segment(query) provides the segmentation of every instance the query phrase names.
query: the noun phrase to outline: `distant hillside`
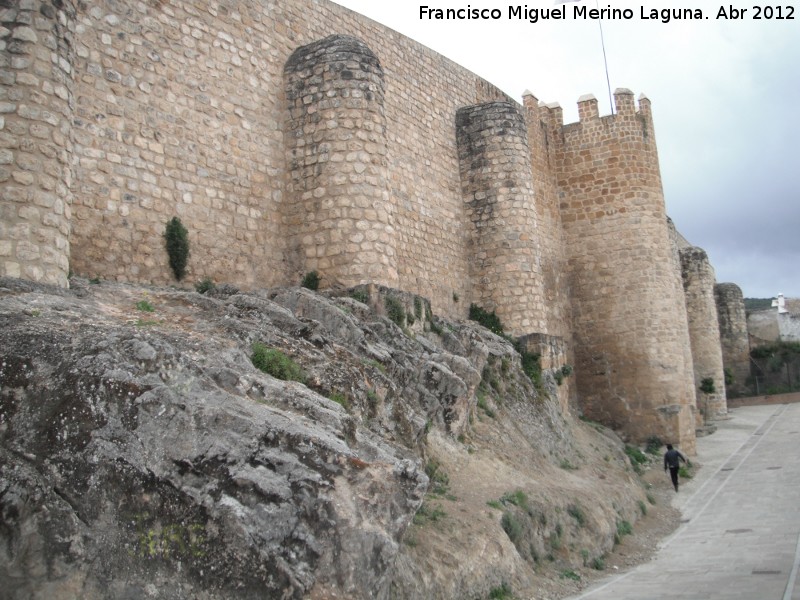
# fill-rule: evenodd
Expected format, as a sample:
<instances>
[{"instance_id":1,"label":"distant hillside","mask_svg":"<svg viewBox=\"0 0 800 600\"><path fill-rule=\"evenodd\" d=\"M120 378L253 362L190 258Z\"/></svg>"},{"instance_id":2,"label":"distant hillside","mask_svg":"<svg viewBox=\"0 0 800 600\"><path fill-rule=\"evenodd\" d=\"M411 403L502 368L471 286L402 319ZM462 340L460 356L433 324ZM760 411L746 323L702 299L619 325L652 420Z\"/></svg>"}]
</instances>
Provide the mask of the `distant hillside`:
<instances>
[{"instance_id":1,"label":"distant hillside","mask_svg":"<svg viewBox=\"0 0 800 600\"><path fill-rule=\"evenodd\" d=\"M746 311L748 312L767 309L772 307L772 298L744 298L744 302Z\"/></svg>"}]
</instances>

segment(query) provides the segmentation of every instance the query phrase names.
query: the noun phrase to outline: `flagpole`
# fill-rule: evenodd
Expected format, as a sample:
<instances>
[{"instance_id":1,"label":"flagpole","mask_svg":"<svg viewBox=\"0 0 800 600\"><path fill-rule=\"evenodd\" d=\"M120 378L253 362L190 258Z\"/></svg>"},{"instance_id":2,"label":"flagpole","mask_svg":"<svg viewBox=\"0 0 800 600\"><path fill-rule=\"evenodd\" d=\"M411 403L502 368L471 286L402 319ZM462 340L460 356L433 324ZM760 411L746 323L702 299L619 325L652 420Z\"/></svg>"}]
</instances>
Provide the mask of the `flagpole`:
<instances>
[{"instance_id":1,"label":"flagpole","mask_svg":"<svg viewBox=\"0 0 800 600\"><path fill-rule=\"evenodd\" d=\"M603 57L606 77L609 100L610 104L611 114L615 114L615 110L613 101L612 96L606 51L605 47L603 30L602 25L602 19L598 19ZM599 10L598 0L596 0L596 8Z\"/></svg>"},{"instance_id":2,"label":"flagpole","mask_svg":"<svg viewBox=\"0 0 800 600\"><path fill-rule=\"evenodd\" d=\"M601 46L603 55L604 67L606 77L609 100L610 104L611 114L615 114L615 109L611 90L609 72L602 25L602 19L598 18L599 32L600 30ZM582 0L555 0L555 5L574 2L579 2ZM598 0L595 0L596 8L599 13L599 5Z\"/></svg>"}]
</instances>

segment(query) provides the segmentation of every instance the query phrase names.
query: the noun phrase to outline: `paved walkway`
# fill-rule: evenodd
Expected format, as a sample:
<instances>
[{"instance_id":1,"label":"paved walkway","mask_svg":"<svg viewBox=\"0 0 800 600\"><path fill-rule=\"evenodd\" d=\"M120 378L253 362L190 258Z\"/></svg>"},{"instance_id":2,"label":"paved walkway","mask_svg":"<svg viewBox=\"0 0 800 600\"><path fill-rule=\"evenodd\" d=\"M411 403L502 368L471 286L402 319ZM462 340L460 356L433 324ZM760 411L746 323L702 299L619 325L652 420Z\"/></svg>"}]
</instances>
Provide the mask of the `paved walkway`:
<instances>
[{"instance_id":1,"label":"paved walkway","mask_svg":"<svg viewBox=\"0 0 800 600\"><path fill-rule=\"evenodd\" d=\"M695 479L682 484L672 503L682 511L683 523L675 533L664 541L653 560L628 572L599 582L573 598L594 600L800 600L800 444L800 404L743 407L731 410L731 419L717 422L718 430L712 435L698 439L697 460L703 465Z\"/></svg>"}]
</instances>

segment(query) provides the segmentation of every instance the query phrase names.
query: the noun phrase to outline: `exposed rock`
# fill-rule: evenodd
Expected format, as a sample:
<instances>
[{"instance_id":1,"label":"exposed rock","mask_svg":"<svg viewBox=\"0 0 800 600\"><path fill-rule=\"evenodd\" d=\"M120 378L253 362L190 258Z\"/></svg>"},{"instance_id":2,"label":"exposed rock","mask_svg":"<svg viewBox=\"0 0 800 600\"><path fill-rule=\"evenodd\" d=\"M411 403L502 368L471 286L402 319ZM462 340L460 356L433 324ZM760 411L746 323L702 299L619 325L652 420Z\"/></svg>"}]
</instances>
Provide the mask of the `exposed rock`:
<instances>
[{"instance_id":1,"label":"exposed rock","mask_svg":"<svg viewBox=\"0 0 800 600\"><path fill-rule=\"evenodd\" d=\"M474 597L507 580L522 590L534 586L533 569L549 553L553 563L577 566L611 548L618 519L634 521L643 492L630 473L619 443L561 415L557 403L521 373L519 358L511 344L474 324L438 322L442 334L431 332L429 307L408 332L365 303L292 288L250 293L218 288L208 294L73 280L71 292L2 278L0 292L0 587L9 598L339 598L420 597ZM256 369L250 359L254 341L282 351L304 368L304 382L279 380ZM423 525L435 502L454 504L446 513L447 529ZM500 512L485 503L517 489L526 490L526 505L504 503ZM501 513L517 515L522 535L513 541L500 524ZM577 527L564 514L573 505L584 506L586 522ZM608 487L600 501L591 492L599 471ZM452 493L435 489L448 474ZM155 312L136 310L137 302L146 299ZM564 541L554 554L554 534Z\"/></svg>"}]
</instances>

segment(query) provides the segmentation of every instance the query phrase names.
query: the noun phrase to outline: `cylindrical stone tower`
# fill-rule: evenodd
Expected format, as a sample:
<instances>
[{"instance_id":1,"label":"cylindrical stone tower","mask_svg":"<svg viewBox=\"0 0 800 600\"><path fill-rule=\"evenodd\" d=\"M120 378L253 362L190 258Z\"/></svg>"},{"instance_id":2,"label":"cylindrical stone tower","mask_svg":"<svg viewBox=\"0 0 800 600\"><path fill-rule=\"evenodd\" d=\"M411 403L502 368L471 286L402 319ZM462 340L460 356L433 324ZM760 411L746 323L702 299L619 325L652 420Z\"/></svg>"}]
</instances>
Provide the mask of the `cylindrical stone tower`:
<instances>
[{"instance_id":1,"label":"cylindrical stone tower","mask_svg":"<svg viewBox=\"0 0 800 600\"><path fill-rule=\"evenodd\" d=\"M398 279L396 262L394 218L388 185L386 149L386 121L384 111L384 76L378 58L364 43L354 37L335 35L297 49L288 60L284 70L289 117L286 132L289 179L284 217L288 227L290 271L298 274L315 270L321 275L323 285L351 286L363 283L375 283L395 287Z\"/></svg>"},{"instance_id":2,"label":"cylindrical stone tower","mask_svg":"<svg viewBox=\"0 0 800 600\"><path fill-rule=\"evenodd\" d=\"M716 303L714 293L715 275L705 251L696 247L680 249L680 254L689 326L698 409L707 421L727 414L723 363Z\"/></svg>"},{"instance_id":3,"label":"cylindrical stone tower","mask_svg":"<svg viewBox=\"0 0 800 600\"><path fill-rule=\"evenodd\" d=\"M727 393L739 396L748 395L747 380L750 375L749 341L746 314L742 290L734 283L721 283L716 285L714 289L718 316L724 369L729 380L726 386Z\"/></svg>"},{"instance_id":4,"label":"cylindrical stone tower","mask_svg":"<svg viewBox=\"0 0 800 600\"><path fill-rule=\"evenodd\" d=\"M575 374L580 402L585 415L619 430L628 439L642 442L652 435L681 446L688 454L695 451L695 398L687 382L693 379L693 368L687 351L690 343L681 275L674 256L665 206L649 100L641 98L637 112L632 92L622 89L615 91L616 114L600 118L595 98L589 96L579 99L580 122L552 129L551 146L559 186L572 305L575 353Z\"/></svg>"},{"instance_id":5,"label":"cylindrical stone tower","mask_svg":"<svg viewBox=\"0 0 800 600\"><path fill-rule=\"evenodd\" d=\"M472 301L487 310L495 310L508 331L516 335L545 331L542 283L536 212L534 204L530 155L524 118L518 107L506 102L494 102L460 109L456 116L457 137L462 187L470 233L468 240L472 286Z\"/></svg>"},{"instance_id":6,"label":"cylindrical stone tower","mask_svg":"<svg viewBox=\"0 0 800 600\"><path fill-rule=\"evenodd\" d=\"M3 24L0 28L0 94L0 187L0 274L64 286L68 286L71 195L72 178L70 169L71 129L73 106L73 34L75 15L74 1L14 0L4 3L0 9Z\"/></svg>"}]
</instances>

